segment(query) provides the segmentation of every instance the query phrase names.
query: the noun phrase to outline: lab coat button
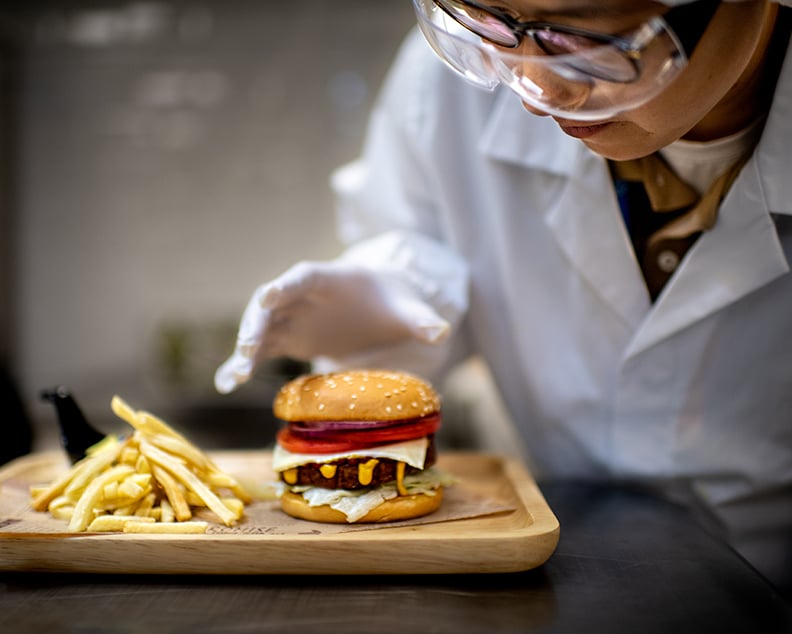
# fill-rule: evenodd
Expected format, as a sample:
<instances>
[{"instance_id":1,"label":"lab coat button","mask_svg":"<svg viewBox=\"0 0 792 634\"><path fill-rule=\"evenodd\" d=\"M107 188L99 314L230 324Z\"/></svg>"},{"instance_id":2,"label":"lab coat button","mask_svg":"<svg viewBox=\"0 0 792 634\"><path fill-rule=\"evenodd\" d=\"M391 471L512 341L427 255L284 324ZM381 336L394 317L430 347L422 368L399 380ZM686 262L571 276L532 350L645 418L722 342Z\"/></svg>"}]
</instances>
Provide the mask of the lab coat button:
<instances>
[{"instance_id":1,"label":"lab coat button","mask_svg":"<svg viewBox=\"0 0 792 634\"><path fill-rule=\"evenodd\" d=\"M676 252L669 250L663 250L658 255L656 260L658 268L665 273L672 273L678 266L680 259Z\"/></svg>"}]
</instances>

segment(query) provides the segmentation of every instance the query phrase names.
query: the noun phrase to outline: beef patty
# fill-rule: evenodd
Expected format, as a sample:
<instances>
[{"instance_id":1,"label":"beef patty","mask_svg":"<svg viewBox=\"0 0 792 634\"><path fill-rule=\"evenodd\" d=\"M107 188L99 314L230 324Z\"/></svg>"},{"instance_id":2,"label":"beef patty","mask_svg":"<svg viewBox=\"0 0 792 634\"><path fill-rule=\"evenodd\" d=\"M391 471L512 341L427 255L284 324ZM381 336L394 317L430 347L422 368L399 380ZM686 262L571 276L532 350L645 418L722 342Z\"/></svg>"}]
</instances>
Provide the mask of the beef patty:
<instances>
[{"instance_id":1,"label":"beef patty","mask_svg":"<svg viewBox=\"0 0 792 634\"><path fill-rule=\"evenodd\" d=\"M397 461L378 457L371 473L371 481L364 484L360 482L359 471L359 465L367 463L371 459L363 457L344 459L328 463L310 463L296 467L296 481L289 483L298 486L314 486L332 489L346 489L351 490L377 486L397 479ZM429 437L429 443L423 468L431 467L436 461L436 453L434 435ZM320 470L324 465L332 465L336 467L335 472L326 477ZM406 464L405 475L421 470ZM280 473L280 478L285 481L284 473Z\"/></svg>"}]
</instances>

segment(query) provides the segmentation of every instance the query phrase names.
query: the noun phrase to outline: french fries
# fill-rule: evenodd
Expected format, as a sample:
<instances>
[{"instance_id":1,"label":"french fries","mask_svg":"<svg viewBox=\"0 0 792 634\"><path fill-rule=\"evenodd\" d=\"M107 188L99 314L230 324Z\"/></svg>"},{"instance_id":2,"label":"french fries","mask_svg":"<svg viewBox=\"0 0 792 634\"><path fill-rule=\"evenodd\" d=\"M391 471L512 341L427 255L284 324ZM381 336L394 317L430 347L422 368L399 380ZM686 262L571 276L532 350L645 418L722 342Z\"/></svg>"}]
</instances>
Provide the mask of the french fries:
<instances>
[{"instance_id":1,"label":"french fries","mask_svg":"<svg viewBox=\"0 0 792 634\"><path fill-rule=\"evenodd\" d=\"M95 532L114 531L132 533L206 533L209 522L193 520L195 509L208 508L225 526L232 526L241 518L251 497L233 477L219 469L205 453L162 420L146 412L134 410L117 395L111 401L112 411L133 427L134 432L125 439L109 436L89 450L84 458L46 487L31 487L32 507L39 512L49 511L56 518L67 520L69 530L75 532Z\"/></svg>"}]
</instances>

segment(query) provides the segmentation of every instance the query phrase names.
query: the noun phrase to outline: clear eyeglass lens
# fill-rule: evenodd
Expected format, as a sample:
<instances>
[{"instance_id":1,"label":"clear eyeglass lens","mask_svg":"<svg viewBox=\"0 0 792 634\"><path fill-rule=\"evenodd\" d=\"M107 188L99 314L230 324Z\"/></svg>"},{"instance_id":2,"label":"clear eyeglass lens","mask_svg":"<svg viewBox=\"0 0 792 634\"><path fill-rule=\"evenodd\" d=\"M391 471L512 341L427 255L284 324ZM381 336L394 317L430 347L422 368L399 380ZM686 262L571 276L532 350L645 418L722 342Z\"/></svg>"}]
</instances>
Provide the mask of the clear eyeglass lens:
<instances>
[{"instance_id":1,"label":"clear eyeglass lens","mask_svg":"<svg viewBox=\"0 0 792 634\"><path fill-rule=\"evenodd\" d=\"M669 85L687 64L687 59L674 34L661 18L654 19L630 38L634 50L641 53L635 56L617 42L608 44L609 38L581 37L563 30L527 30L519 39L530 39L538 50L531 52L529 48L496 43L504 34L496 28L497 16L490 14L491 22L471 21L472 14L461 12L461 6L471 6L455 0L413 0L420 28L430 45L447 65L475 85L490 90L502 85L508 86L526 103L546 113L580 121L599 121L644 104ZM500 23L499 28L512 32L509 23ZM492 33L487 37L483 32L486 26Z\"/></svg>"},{"instance_id":2,"label":"clear eyeglass lens","mask_svg":"<svg viewBox=\"0 0 792 634\"><path fill-rule=\"evenodd\" d=\"M545 52L556 55L572 54L600 47L602 46L602 42L589 37L546 29L540 29L533 32L534 39L539 42Z\"/></svg>"},{"instance_id":3,"label":"clear eyeglass lens","mask_svg":"<svg viewBox=\"0 0 792 634\"><path fill-rule=\"evenodd\" d=\"M635 67L618 48L606 46L600 40L582 35L545 29L526 32L547 55L574 55L597 49L596 59L581 59L574 64L573 70L579 74L577 81L584 80L586 76L621 82L633 81L636 77ZM519 38L510 27L498 17L489 12L471 5L451 0L446 0L440 5L456 20L477 35L497 45L511 48L519 45Z\"/></svg>"},{"instance_id":4,"label":"clear eyeglass lens","mask_svg":"<svg viewBox=\"0 0 792 634\"><path fill-rule=\"evenodd\" d=\"M447 0L438 4L456 20L470 30L480 36L502 46L513 47L519 43L519 39L508 25L504 23L501 19L489 12L468 4Z\"/></svg>"},{"instance_id":5,"label":"clear eyeglass lens","mask_svg":"<svg viewBox=\"0 0 792 634\"><path fill-rule=\"evenodd\" d=\"M546 54L556 56L575 56L572 64L575 70L582 74L601 79L617 82L629 82L637 79L637 70L635 65L622 50L614 46L604 45L601 41L588 37L548 30L539 30L532 33L533 38Z\"/></svg>"}]
</instances>

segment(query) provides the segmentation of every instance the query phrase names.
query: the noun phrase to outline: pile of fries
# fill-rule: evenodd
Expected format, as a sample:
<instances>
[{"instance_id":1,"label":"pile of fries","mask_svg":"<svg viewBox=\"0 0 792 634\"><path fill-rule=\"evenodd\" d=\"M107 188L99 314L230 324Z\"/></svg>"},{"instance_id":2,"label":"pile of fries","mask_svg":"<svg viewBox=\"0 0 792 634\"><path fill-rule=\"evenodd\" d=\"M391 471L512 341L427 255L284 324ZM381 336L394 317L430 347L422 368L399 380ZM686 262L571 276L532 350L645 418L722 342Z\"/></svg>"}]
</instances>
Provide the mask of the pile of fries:
<instances>
[{"instance_id":1,"label":"pile of fries","mask_svg":"<svg viewBox=\"0 0 792 634\"><path fill-rule=\"evenodd\" d=\"M109 436L87 451L87 456L48 486L32 489L32 507L38 511L48 511L55 517L69 521L68 531L79 532L119 531L141 533L201 533L207 530L209 522L193 520L195 509L208 508L225 526L232 526L242 517L245 505L251 501L250 496L234 478L218 468L205 453L159 418L144 411L135 411L120 397L114 396L111 403L113 412L133 427L135 432L125 438Z\"/></svg>"}]
</instances>

